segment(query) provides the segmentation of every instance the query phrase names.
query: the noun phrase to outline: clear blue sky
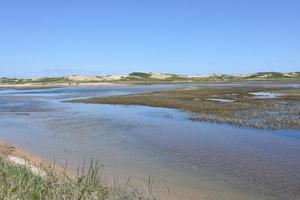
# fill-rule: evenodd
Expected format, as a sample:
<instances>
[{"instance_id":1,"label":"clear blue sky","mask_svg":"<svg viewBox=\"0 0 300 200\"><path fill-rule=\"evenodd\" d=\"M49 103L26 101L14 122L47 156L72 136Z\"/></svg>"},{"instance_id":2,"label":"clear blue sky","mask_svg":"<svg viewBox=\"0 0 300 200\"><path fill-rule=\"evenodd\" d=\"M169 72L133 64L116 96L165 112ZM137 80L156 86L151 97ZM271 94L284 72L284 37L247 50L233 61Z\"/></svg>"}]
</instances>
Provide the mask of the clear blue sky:
<instances>
[{"instance_id":1,"label":"clear blue sky","mask_svg":"<svg viewBox=\"0 0 300 200\"><path fill-rule=\"evenodd\" d=\"M259 71L300 71L300 0L205 0L135 0L83 0L79 1L59 0L0 0L0 76L26 76L72 74L117 74L138 71L166 72L184 74L231 73L245 73Z\"/></svg>"}]
</instances>

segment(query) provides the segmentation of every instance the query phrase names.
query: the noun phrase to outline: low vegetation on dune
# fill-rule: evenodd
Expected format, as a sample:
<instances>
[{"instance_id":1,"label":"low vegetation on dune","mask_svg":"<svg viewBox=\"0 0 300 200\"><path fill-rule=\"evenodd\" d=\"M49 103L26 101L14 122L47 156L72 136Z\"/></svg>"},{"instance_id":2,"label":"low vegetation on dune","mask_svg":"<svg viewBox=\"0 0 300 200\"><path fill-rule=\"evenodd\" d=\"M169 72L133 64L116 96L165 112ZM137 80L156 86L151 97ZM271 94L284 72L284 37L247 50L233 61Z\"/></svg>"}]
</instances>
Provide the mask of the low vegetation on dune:
<instances>
[{"instance_id":1,"label":"low vegetation on dune","mask_svg":"<svg viewBox=\"0 0 300 200\"><path fill-rule=\"evenodd\" d=\"M250 74L240 74L236 75L224 74L197 75L182 75L163 73L156 73L135 72L124 75L118 75L96 76L82 76L76 75L57 77L26 78L12 78L4 77L0 78L0 85L20 85L24 84L43 85L63 84L70 85L75 85L85 83L121 83L142 84L165 83L179 83L202 82L231 82L254 81L266 81L299 82L300 78L300 72L281 73L279 72L261 72Z\"/></svg>"},{"instance_id":2,"label":"low vegetation on dune","mask_svg":"<svg viewBox=\"0 0 300 200\"><path fill-rule=\"evenodd\" d=\"M234 124L235 125L259 128L276 129L300 129L300 89L293 88L239 87L196 87L187 89L178 89L167 91L163 91L139 94L121 96L103 97L79 100L75 100L71 102L112 104L133 105L143 105L147 106L173 108L191 112L190 117L195 120Z\"/></svg>"}]
</instances>

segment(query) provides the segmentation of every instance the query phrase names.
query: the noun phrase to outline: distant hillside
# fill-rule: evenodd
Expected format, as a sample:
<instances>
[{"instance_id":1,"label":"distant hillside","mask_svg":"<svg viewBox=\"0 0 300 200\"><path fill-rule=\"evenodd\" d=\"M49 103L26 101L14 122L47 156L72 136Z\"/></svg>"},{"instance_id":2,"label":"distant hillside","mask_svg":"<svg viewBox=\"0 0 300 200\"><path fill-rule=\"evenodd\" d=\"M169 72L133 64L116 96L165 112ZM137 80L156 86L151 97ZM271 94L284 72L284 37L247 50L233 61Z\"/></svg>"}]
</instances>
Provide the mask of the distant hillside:
<instances>
[{"instance_id":1,"label":"distant hillside","mask_svg":"<svg viewBox=\"0 0 300 200\"><path fill-rule=\"evenodd\" d=\"M133 73L122 75L93 76L82 76L76 75L60 77L52 77L30 78L12 78L4 77L0 78L0 85L14 85L31 84L38 85L61 84L74 85L82 83L173 83L196 82L220 82L243 81L285 81L283 80L300 82L300 72L291 72L287 73L273 72L261 72L250 74L221 74L199 75L180 75L164 73L157 73L133 72Z\"/></svg>"}]
</instances>

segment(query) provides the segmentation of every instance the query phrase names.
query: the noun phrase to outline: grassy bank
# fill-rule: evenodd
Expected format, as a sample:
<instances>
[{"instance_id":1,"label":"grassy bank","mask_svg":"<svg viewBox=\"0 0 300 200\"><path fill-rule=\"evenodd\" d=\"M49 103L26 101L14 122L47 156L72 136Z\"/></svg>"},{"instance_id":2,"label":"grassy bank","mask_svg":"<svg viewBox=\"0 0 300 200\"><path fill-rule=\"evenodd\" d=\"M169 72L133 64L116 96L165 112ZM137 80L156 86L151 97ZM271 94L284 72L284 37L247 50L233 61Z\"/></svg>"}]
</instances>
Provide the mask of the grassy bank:
<instances>
[{"instance_id":1,"label":"grassy bank","mask_svg":"<svg viewBox=\"0 0 300 200\"><path fill-rule=\"evenodd\" d=\"M182 89L147 93L131 95L93 98L73 101L71 102L110 104L139 105L180 109L191 112L191 118L196 120L207 121L222 123L227 123L242 126L272 129L300 129L300 89L290 88L244 87L196 87L198 88ZM272 95L281 94L273 98L260 96L256 97L253 92L270 92Z\"/></svg>"},{"instance_id":2,"label":"grassy bank","mask_svg":"<svg viewBox=\"0 0 300 200\"><path fill-rule=\"evenodd\" d=\"M148 184L147 190L142 192L136 189L128 183L120 186L115 183L108 186L102 182L102 167L96 163L91 162L87 167L82 166L82 167L76 174L70 173L66 170L48 163L47 167L41 167L38 161L30 158L30 154L22 158L19 156L24 156L24 152L22 153L11 145L0 141L0 200L76 200L152 200L159 199L152 193L151 180ZM37 173L37 169L42 170ZM25 161L23 162L15 162L17 161Z\"/></svg>"},{"instance_id":3,"label":"grassy bank","mask_svg":"<svg viewBox=\"0 0 300 200\"><path fill-rule=\"evenodd\" d=\"M85 175L74 178L59 177L54 171L48 172L46 177L42 177L37 175L33 173L29 167L21 166L5 160L2 157L0 160L0 199L6 199L8 200L23 199L33 200L48 199L110 199L110 190L102 185L96 178L97 170L96 166L91 166L90 170Z\"/></svg>"}]
</instances>

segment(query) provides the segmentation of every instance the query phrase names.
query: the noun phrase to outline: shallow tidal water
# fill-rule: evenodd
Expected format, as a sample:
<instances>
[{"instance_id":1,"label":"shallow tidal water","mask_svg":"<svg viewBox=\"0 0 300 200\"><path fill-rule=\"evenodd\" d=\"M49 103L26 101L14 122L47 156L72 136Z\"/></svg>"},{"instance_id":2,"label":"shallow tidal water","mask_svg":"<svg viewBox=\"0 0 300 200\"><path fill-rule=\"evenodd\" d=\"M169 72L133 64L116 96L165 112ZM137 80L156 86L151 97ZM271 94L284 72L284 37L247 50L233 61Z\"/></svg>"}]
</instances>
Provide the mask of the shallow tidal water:
<instances>
[{"instance_id":1,"label":"shallow tidal water","mask_svg":"<svg viewBox=\"0 0 300 200\"><path fill-rule=\"evenodd\" d=\"M277 131L242 128L229 125L192 121L188 119L188 114L174 109L156 108L141 106L132 106L66 103L64 100L97 96L117 95L193 86L194 85L150 85L148 86L108 86L61 88L38 90L0 90L0 138L41 157L45 159L63 164L67 162L69 167L74 169L85 160L95 160L104 166L105 178L108 181L115 177L122 185L130 177L130 183L141 189L146 185L149 175L153 180L154 190L164 199L210 199L250 200L254 199L295 200L300 199L300 131L293 131L281 130Z\"/></svg>"}]
</instances>

